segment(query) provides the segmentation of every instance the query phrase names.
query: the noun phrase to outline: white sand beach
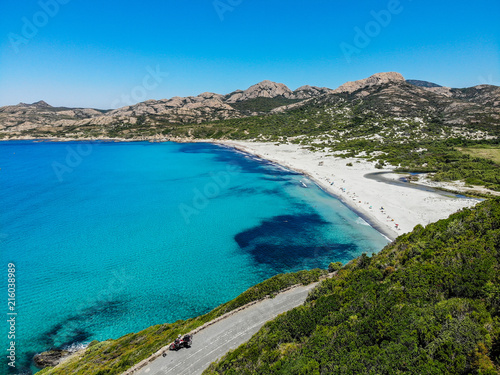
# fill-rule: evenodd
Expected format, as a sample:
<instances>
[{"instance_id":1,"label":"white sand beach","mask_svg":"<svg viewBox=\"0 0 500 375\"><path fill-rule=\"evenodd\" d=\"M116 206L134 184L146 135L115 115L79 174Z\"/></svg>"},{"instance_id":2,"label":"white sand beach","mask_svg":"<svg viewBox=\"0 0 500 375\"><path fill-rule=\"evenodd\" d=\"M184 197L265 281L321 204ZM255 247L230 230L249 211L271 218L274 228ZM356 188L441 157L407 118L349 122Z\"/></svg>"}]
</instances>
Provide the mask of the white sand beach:
<instances>
[{"instance_id":1,"label":"white sand beach","mask_svg":"<svg viewBox=\"0 0 500 375\"><path fill-rule=\"evenodd\" d=\"M425 225L443 219L465 207L471 207L477 204L479 200L468 198L457 198L451 194L441 194L437 192L381 182L365 177L368 173L389 172L383 175L385 179L399 180L402 176L393 172L389 169L381 170L374 167L375 163L361 159L332 157L323 152L312 152L294 144L282 144L235 141L224 141L219 143L233 147L279 164L307 175L324 189L341 199L345 204L365 218L374 227L391 239L395 239L399 235L412 231L417 224ZM353 166L346 166L350 162Z\"/></svg>"}]
</instances>

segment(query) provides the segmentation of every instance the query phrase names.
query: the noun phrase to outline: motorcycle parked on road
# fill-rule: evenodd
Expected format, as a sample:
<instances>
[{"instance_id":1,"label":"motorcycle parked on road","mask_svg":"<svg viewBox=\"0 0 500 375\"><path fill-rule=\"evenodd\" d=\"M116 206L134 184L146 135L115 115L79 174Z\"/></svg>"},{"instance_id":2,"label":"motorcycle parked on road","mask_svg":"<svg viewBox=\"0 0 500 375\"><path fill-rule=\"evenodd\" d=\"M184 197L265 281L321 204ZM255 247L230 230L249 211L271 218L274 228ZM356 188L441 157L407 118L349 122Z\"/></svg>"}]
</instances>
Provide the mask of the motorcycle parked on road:
<instances>
[{"instance_id":1,"label":"motorcycle parked on road","mask_svg":"<svg viewBox=\"0 0 500 375\"><path fill-rule=\"evenodd\" d=\"M182 338L180 334L178 338L176 338L174 342L170 344L169 348L170 350L174 350L176 351L184 347L184 348L188 348L191 346L192 342L192 335L186 334Z\"/></svg>"}]
</instances>

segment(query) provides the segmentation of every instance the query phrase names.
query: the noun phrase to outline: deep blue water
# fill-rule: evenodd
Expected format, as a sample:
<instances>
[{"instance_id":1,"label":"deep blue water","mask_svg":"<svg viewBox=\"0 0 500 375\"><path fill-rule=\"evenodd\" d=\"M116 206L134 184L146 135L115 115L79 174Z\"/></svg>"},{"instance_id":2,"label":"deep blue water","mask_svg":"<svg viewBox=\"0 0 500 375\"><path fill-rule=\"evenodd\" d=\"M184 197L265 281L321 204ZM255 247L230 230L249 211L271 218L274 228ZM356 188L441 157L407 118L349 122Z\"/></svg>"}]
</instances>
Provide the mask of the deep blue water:
<instances>
[{"instance_id":1,"label":"deep blue water","mask_svg":"<svg viewBox=\"0 0 500 375\"><path fill-rule=\"evenodd\" d=\"M328 195L303 176L277 166L224 147L209 144L73 142L62 143L50 142L13 141L0 143L0 238L2 275L6 275L7 262L16 264L16 344L18 368L28 368L33 354L48 349L117 337L152 325L200 315L235 297L251 286L278 273L318 267L326 268L330 261L346 262L364 252L377 252L387 243L386 239L336 199ZM7 348L7 324L3 324L2 349ZM6 360L3 355L0 373L6 369ZM2 296L6 295L6 279L2 284ZM301 179L308 187L301 187Z\"/></svg>"}]
</instances>

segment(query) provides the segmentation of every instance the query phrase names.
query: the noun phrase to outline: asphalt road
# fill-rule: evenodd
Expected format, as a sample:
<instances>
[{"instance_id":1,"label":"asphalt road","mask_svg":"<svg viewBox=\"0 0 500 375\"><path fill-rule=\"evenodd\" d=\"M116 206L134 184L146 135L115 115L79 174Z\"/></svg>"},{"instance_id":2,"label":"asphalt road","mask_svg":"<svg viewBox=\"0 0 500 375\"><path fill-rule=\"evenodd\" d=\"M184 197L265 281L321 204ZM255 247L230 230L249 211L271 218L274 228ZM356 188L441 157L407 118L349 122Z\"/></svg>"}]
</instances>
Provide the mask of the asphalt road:
<instances>
[{"instance_id":1,"label":"asphalt road","mask_svg":"<svg viewBox=\"0 0 500 375\"><path fill-rule=\"evenodd\" d=\"M246 342L267 322L280 314L300 305L304 302L310 290L316 286L316 282L307 286L301 286L282 293L271 299L266 299L222 320L208 327L194 335L192 347L187 349L183 348L177 351L168 351L166 357L159 357L135 373L143 375L164 375L168 374L183 375L193 375L200 374L213 362L219 359L230 350L234 349Z\"/></svg>"}]
</instances>

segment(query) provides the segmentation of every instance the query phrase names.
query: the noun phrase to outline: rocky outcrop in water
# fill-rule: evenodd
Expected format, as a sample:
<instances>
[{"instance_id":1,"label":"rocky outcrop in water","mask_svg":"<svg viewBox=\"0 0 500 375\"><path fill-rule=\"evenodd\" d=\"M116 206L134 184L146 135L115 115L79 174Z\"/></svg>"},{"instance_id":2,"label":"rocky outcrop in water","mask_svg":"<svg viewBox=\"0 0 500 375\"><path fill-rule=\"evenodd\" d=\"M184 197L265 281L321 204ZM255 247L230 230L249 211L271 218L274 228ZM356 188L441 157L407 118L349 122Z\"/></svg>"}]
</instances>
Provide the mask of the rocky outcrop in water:
<instances>
[{"instance_id":1,"label":"rocky outcrop in water","mask_svg":"<svg viewBox=\"0 0 500 375\"><path fill-rule=\"evenodd\" d=\"M33 360L35 364L38 368L53 367L59 364L61 360L71 354L71 352L64 350L58 349L54 349L44 352L43 352L34 356Z\"/></svg>"}]
</instances>

